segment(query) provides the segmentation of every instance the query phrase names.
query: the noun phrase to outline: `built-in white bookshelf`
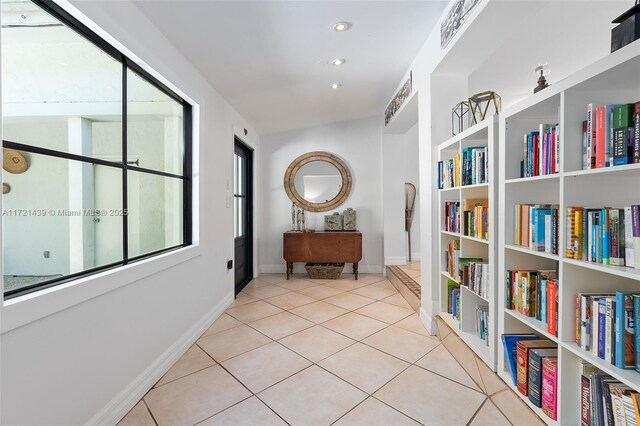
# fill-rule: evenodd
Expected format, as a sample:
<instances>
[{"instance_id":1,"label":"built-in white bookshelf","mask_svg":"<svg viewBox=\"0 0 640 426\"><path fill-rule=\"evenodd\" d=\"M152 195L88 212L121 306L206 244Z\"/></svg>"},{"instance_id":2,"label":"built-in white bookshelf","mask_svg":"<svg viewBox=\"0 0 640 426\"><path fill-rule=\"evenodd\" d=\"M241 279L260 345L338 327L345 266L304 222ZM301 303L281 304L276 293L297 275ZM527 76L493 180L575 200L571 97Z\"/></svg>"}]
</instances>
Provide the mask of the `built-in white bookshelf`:
<instances>
[{"instance_id":1,"label":"built-in white bookshelf","mask_svg":"<svg viewBox=\"0 0 640 426\"><path fill-rule=\"evenodd\" d=\"M566 208L575 206L598 207L621 207L640 203L640 164L582 170L582 123L586 118L587 104L599 105L636 102L640 100L640 43L636 42L621 49L586 68L501 112L499 122L498 249L497 290L498 332L494 337L498 346L497 373L547 424L580 425L580 364L586 361L640 392L640 372L620 369L582 349L575 342L575 297L580 292L614 292L618 290L640 290L640 271L632 268L597 264L567 258L565 245L566 224L565 220ZM503 333L524 333L534 333L558 343L558 419L553 421L514 388L500 337ZM506 305L506 271L514 269L557 269L558 273L558 336L551 335L542 322L508 309ZM558 255L534 251L514 244L514 206L518 204L557 204L559 208ZM523 135L538 128L541 123L558 123L560 127L559 174L521 178L519 162L523 157Z\"/></svg>"},{"instance_id":2,"label":"built-in white bookshelf","mask_svg":"<svg viewBox=\"0 0 640 426\"><path fill-rule=\"evenodd\" d=\"M497 118L493 116L438 145L438 160L445 162L459 154L462 159L463 149L474 147L488 147L486 159L488 163L487 180L484 182L449 188L438 189L438 253L439 315L470 348L494 371L496 367L497 335L496 273L497 261L496 253L497 243L496 235L497 225L496 197L497 193ZM449 273L446 263L446 251L450 242L455 240L460 242L460 257L473 258L482 258L488 265L487 291L482 296L464 286L460 286L460 318L455 318L448 311L448 299L447 284L449 280L456 281ZM466 235L462 232L453 232L444 229L445 201L461 201L465 199L488 199L488 238ZM481 339L477 331L476 322L476 310L479 306L488 308L487 340ZM464 228L464 216L459 220Z\"/></svg>"}]
</instances>

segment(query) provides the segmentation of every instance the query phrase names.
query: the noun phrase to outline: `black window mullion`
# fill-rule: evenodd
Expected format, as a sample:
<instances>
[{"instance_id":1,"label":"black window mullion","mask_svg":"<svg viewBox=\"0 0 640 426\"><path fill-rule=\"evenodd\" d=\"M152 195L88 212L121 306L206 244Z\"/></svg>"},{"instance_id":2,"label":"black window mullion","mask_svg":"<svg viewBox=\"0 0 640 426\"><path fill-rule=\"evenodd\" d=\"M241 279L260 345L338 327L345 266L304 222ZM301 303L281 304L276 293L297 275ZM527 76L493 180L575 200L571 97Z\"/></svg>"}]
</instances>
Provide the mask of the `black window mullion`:
<instances>
[{"instance_id":1,"label":"black window mullion","mask_svg":"<svg viewBox=\"0 0 640 426\"><path fill-rule=\"evenodd\" d=\"M127 132L128 114L127 77L127 72L128 68L127 63L127 59L123 57L122 78L122 167L122 205L123 211L127 213L122 215L123 224L123 262L126 266L129 260L128 251L128 196L127 173L128 169L127 156Z\"/></svg>"},{"instance_id":2,"label":"black window mullion","mask_svg":"<svg viewBox=\"0 0 640 426\"><path fill-rule=\"evenodd\" d=\"M192 242L192 165L192 107L183 101L183 177L184 175L183 184L183 243L189 246Z\"/></svg>"}]
</instances>

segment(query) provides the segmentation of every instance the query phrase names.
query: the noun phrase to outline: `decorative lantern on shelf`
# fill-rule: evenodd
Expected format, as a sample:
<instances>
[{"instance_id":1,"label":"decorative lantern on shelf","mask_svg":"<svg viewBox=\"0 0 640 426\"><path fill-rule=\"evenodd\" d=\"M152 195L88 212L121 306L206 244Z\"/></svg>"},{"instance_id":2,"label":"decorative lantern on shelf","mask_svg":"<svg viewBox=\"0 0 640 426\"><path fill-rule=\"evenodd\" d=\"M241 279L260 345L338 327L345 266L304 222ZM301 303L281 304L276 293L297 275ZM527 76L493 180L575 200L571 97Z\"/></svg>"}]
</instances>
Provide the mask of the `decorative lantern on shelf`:
<instances>
[{"instance_id":1,"label":"decorative lantern on shelf","mask_svg":"<svg viewBox=\"0 0 640 426\"><path fill-rule=\"evenodd\" d=\"M469 112L469 105L468 101L460 101L452 110L452 135L454 136L468 128L470 125L471 118Z\"/></svg>"},{"instance_id":2,"label":"decorative lantern on shelf","mask_svg":"<svg viewBox=\"0 0 640 426\"><path fill-rule=\"evenodd\" d=\"M487 91L479 93L472 96L468 99L469 107L474 125L482 121L488 116L499 113L501 109L501 99L499 95L492 91ZM490 110L492 110L492 114L488 114Z\"/></svg>"},{"instance_id":3,"label":"decorative lantern on shelf","mask_svg":"<svg viewBox=\"0 0 640 426\"><path fill-rule=\"evenodd\" d=\"M550 85L545 78L550 74L550 71L547 64L539 64L535 70L535 74L539 77L538 79L537 86L534 88L533 93L537 93Z\"/></svg>"}]
</instances>

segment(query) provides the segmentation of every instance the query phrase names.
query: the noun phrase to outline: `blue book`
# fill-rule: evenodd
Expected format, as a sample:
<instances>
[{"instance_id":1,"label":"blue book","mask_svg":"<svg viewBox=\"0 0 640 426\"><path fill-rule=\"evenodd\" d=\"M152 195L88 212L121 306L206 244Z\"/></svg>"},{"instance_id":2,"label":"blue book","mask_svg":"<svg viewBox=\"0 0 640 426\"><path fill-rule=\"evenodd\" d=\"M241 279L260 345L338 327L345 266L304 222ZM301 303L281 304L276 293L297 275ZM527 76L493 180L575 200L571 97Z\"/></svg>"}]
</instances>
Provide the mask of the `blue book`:
<instances>
[{"instance_id":1,"label":"blue book","mask_svg":"<svg viewBox=\"0 0 640 426\"><path fill-rule=\"evenodd\" d=\"M633 294L633 307L634 329L634 338L635 360L635 370L640 372L640 329L639 331L640 323L640 295Z\"/></svg>"},{"instance_id":2,"label":"blue book","mask_svg":"<svg viewBox=\"0 0 640 426\"><path fill-rule=\"evenodd\" d=\"M609 209L603 208L600 213L601 239L602 263L607 265L610 264L610 242L609 213Z\"/></svg>"},{"instance_id":3,"label":"blue book","mask_svg":"<svg viewBox=\"0 0 640 426\"><path fill-rule=\"evenodd\" d=\"M536 251L545 251L546 241L546 223L545 218L552 215L552 210L547 208L537 208L535 211L535 246Z\"/></svg>"},{"instance_id":4,"label":"blue book","mask_svg":"<svg viewBox=\"0 0 640 426\"><path fill-rule=\"evenodd\" d=\"M616 291L615 334L615 366L619 368L632 369L635 365L635 345L634 336L635 332L633 300L633 292L623 291Z\"/></svg>"},{"instance_id":5,"label":"blue book","mask_svg":"<svg viewBox=\"0 0 640 426\"><path fill-rule=\"evenodd\" d=\"M606 297L599 298L598 307L598 355L601 359L605 359L605 350L606 344L605 340L606 332Z\"/></svg>"},{"instance_id":6,"label":"blue book","mask_svg":"<svg viewBox=\"0 0 640 426\"><path fill-rule=\"evenodd\" d=\"M505 354L505 359L507 362L510 372L514 387L518 386L517 385L517 342L520 340L532 340L539 339L539 337L533 334L502 334L502 341Z\"/></svg>"}]
</instances>

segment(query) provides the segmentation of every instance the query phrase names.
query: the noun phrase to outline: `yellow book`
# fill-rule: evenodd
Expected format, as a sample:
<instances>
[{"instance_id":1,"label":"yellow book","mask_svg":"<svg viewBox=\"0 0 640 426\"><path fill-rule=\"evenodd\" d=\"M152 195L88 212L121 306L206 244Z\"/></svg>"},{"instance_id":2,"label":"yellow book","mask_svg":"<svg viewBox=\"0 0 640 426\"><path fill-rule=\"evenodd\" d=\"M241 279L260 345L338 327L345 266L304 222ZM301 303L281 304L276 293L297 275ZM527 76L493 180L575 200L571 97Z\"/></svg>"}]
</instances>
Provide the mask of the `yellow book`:
<instances>
[{"instance_id":1,"label":"yellow book","mask_svg":"<svg viewBox=\"0 0 640 426\"><path fill-rule=\"evenodd\" d=\"M455 157L455 178L454 176L455 182L455 186L458 187L460 186L460 176L461 171L460 164L460 154L456 154Z\"/></svg>"}]
</instances>

